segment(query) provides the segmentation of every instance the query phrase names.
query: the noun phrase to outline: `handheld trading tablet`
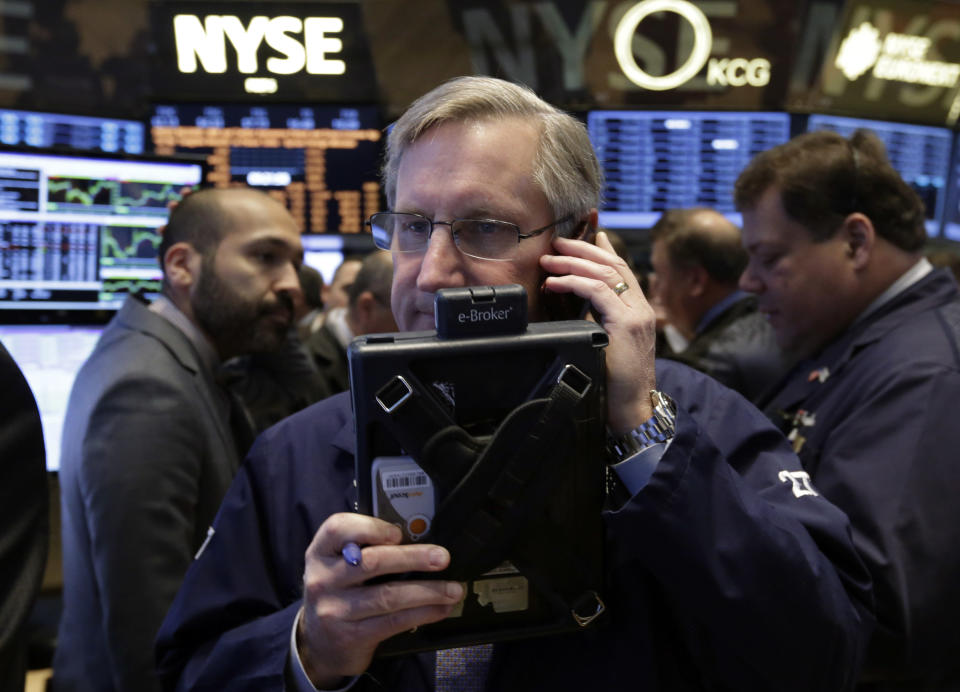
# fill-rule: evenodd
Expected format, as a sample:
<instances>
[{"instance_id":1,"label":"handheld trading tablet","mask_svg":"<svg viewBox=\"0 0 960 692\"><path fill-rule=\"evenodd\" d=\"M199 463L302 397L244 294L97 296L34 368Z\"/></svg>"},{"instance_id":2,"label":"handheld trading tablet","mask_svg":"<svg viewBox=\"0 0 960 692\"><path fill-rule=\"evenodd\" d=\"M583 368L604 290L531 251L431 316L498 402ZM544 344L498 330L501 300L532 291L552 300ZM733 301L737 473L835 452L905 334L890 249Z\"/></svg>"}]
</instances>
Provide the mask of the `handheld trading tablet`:
<instances>
[{"instance_id":1,"label":"handheld trading tablet","mask_svg":"<svg viewBox=\"0 0 960 692\"><path fill-rule=\"evenodd\" d=\"M356 339L348 349L352 398L357 427L356 471L359 511L400 525L406 542L438 543L451 551L451 566L440 574L419 574L415 577L454 579L465 582L466 599L450 618L386 640L377 654L396 654L582 629L603 611L603 530L601 512L605 496L605 331L594 323L582 320L526 324L526 293L520 285L441 290L436 298L437 331L369 335Z\"/></svg>"}]
</instances>

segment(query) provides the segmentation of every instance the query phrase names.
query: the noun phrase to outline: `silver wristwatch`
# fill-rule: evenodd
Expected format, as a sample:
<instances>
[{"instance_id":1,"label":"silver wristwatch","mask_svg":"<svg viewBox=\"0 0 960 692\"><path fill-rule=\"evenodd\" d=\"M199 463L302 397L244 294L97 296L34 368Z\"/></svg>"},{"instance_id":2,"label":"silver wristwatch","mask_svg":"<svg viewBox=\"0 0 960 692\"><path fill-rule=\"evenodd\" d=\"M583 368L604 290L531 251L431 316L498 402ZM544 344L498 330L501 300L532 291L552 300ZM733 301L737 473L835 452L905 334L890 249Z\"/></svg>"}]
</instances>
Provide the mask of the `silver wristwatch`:
<instances>
[{"instance_id":1,"label":"silver wristwatch","mask_svg":"<svg viewBox=\"0 0 960 692\"><path fill-rule=\"evenodd\" d=\"M607 443L608 463L616 464L656 444L666 442L674 436L676 419L676 404L668 395L656 390L650 390L651 404L653 408L653 415L638 427L622 435L610 436Z\"/></svg>"}]
</instances>

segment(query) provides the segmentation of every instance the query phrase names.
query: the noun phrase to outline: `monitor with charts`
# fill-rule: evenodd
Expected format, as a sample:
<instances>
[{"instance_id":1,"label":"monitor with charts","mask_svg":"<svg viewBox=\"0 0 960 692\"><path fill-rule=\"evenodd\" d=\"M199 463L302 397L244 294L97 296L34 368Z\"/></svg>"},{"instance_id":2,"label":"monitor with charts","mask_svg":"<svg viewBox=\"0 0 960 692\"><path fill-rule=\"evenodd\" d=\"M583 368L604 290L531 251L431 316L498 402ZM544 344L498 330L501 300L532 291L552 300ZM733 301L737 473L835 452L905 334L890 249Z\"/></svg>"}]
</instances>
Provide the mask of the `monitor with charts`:
<instances>
[{"instance_id":1,"label":"monitor with charts","mask_svg":"<svg viewBox=\"0 0 960 692\"><path fill-rule=\"evenodd\" d=\"M200 186L205 165L200 161L115 156L86 152L65 153L24 150L1 150L0 155L0 310L85 310L118 308L130 291L158 292L161 274L157 257L160 227L167 222L168 205L181 199L183 194Z\"/></svg>"}]
</instances>

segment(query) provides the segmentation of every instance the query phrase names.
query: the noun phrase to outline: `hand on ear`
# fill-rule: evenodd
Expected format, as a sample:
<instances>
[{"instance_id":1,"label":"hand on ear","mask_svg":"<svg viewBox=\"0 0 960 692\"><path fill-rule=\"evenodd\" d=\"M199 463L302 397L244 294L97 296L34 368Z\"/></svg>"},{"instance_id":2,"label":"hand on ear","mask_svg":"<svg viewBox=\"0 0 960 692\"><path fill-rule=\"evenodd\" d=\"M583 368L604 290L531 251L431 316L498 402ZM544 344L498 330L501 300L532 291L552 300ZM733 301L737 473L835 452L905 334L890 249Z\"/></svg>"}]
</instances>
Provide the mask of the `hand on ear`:
<instances>
[{"instance_id":1,"label":"hand on ear","mask_svg":"<svg viewBox=\"0 0 960 692\"><path fill-rule=\"evenodd\" d=\"M598 213L596 209L592 209L582 223L575 238L579 239L592 244L596 244L596 237L598 230Z\"/></svg>"}]
</instances>

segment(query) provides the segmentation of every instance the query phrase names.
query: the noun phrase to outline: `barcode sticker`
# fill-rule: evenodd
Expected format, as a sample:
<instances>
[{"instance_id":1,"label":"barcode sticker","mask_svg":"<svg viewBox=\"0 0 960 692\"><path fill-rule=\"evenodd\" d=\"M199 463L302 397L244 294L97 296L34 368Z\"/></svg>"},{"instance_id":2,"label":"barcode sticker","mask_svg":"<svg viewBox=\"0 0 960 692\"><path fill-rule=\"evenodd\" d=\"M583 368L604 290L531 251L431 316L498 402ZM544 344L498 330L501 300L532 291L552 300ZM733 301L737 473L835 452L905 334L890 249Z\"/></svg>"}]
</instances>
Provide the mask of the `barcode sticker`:
<instances>
[{"instance_id":1,"label":"barcode sticker","mask_svg":"<svg viewBox=\"0 0 960 692\"><path fill-rule=\"evenodd\" d=\"M409 456L393 456L391 457L376 457L371 465L373 490L373 515L400 526L407 542L415 542L428 535L435 509L433 484L428 474Z\"/></svg>"},{"instance_id":2,"label":"barcode sticker","mask_svg":"<svg viewBox=\"0 0 960 692\"><path fill-rule=\"evenodd\" d=\"M420 469L412 470L385 472L381 475L381 480L384 490L410 489L417 488L424 488L430 486L430 480L427 474Z\"/></svg>"}]
</instances>

